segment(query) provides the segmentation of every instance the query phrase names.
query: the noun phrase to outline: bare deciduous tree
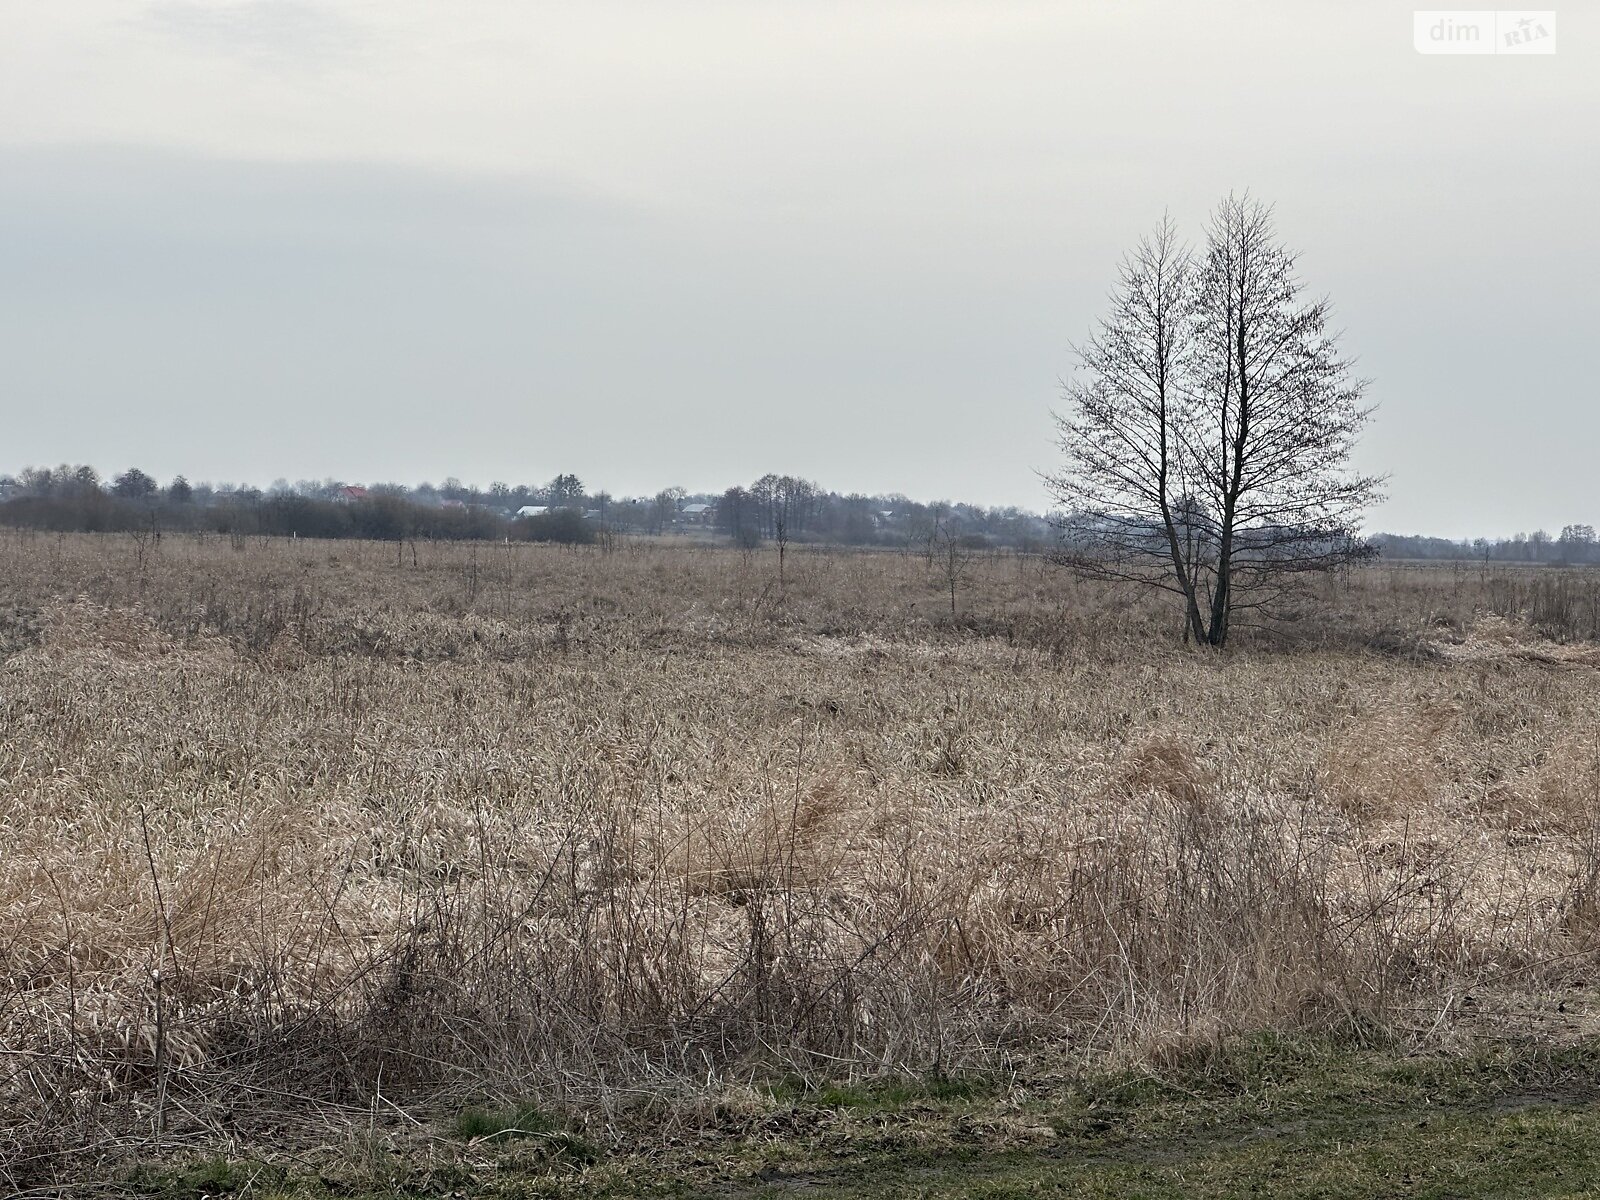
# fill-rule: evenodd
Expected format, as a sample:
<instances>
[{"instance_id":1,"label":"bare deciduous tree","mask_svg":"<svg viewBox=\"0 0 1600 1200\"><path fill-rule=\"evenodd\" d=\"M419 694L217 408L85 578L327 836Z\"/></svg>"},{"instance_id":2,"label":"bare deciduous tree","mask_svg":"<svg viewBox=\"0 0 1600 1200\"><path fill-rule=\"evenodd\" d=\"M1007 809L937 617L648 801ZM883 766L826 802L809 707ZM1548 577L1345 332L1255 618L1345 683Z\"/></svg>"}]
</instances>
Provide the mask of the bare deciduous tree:
<instances>
[{"instance_id":1,"label":"bare deciduous tree","mask_svg":"<svg viewBox=\"0 0 1600 1200\"><path fill-rule=\"evenodd\" d=\"M937 525L930 543L930 554L936 556L941 581L948 596L949 612L953 618L957 613L957 590L966 580L973 555L967 542L954 528L947 524Z\"/></svg>"},{"instance_id":2,"label":"bare deciduous tree","mask_svg":"<svg viewBox=\"0 0 1600 1200\"><path fill-rule=\"evenodd\" d=\"M656 494L651 503L650 514L650 532L661 535L671 529L676 520L679 507L686 492L682 487L669 487L662 490Z\"/></svg>"},{"instance_id":3,"label":"bare deciduous tree","mask_svg":"<svg viewBox=\"0 0 1600 1200\"><path fill-rule=\"evenodd\" d=\"M1063 556L1084 573L1162 588L1183 597L1187 632L1200 642L1206 638L1196 590L1197 540L1191 517L1195 508L1182 435L1182 374L1188 353L1194 273L1192 254L1179 244L1174 224L1165 215L1155 231L1122 260L1109 312L1086 343L1076 348L1082 376L1064 388L1070 412L1057 418L1061 446L1069 459L1066 469L1047 480L1057 501L1071 512L1074 526Z\"/></svg>"},{"instance_id":4,"label":"bare deciduous tree","mask_svg":"<svg viewBox=\"0 0 1600 1200\"><path fill-rule=\"evenodd\" d=\"M1123 261L1109 314L1078 352L1081 376L1064 389L1069 411L1056 419L1066 466L1046 481L1067 513L1063 559L1085 573L1169 590L1183 599L1186 638L1221 647L1240 613L1272 614L1307 572L1332 569L1368 552L1355 535L1363 510L1378 497L1381 480L1348 470L1353 442L1373 411L1362 403L1365 386L1339 351L1326 299L1305 301L1292 254L1277 241L1270 208L1247 197L1228 197L1213 214L1204 255L1198 259L1180 245L1167 218Z\"/></svg>"}]
</instances>

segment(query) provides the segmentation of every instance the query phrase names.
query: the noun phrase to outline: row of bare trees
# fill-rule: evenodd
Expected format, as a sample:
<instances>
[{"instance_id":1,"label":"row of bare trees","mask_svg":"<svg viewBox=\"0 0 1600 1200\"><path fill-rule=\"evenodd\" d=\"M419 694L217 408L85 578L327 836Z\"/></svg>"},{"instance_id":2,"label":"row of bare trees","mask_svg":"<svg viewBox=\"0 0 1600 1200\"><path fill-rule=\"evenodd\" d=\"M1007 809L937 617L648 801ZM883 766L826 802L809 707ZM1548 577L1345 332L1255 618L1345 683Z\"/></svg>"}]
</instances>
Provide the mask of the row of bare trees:
<instances>
[{"instance_id":1,"label":"row of bare trees","mask_svg":"<svg viewBox=\"0 0 1600 1200\"><path fill-rule=\"evenodd\" d=\"M1185 245L1168 217L1123 260L1107 314L1078 352L1080 374L1065 386L1066 411L1056 417L1065 466L1046 481L1065 513L1062 558L1084 574L1168 590L1182 603L1186 639L1222 647L1235 625L1275 611L1307 573L1329 569L1370 552L1357 535L1362 512L1379 497L1382 480L1348 469L1355 438L1371 415L1362 381L1339 349L1327 299L1305 297L1294 255L1277 238L1271 208L1247 196L1229 196L1215 209L1200 251Z\"/></svg>"}]
</instances>

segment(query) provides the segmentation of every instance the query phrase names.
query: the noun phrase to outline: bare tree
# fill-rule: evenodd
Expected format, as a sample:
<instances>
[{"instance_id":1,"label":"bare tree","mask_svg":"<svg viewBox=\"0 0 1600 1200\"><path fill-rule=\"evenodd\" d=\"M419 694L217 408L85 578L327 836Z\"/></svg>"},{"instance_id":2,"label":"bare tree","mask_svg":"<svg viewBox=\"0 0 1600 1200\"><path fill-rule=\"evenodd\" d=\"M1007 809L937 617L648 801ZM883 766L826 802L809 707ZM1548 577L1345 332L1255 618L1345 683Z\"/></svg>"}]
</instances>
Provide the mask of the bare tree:
<instances>
[{"instance_id":1,"label":"bare tree","mask_svg":"<svg viewBox=\"0 0 1600 1200\"><path fill-rule=\"evenodd\" d=\"M676 520L680 504L686 492L682 487L669 487L658 492L652 500L650 513L651 533L662 534L672 527Z\"/></svg>"},{"instance_id":2,"label":"bare tree","mask_svg":"<svg viewBox=\"0 0 1600 1200\"><path fill-rule=\"evenodd\" d=\"M1062 557L1085 574L1165 589L1183 597L1187 634L1202 642L1206 637L1197 594L1197 556L1201 549L1194 527L1195 504L1182 435L1182 374L1189 347L1194 268L1191 251L1179 244L1173 222L1165 215L1155 231L1122 260L1109 312L1086 343L1076 348L1082 378L1064 386L1070 413L1057 417L1059 443L1067 458L1066 469L1046 479L1057 501L1069 511L1071 523Z\"/></svg>"},{"instance_id":3,"label":"bare tree","mask_svg":"<svg viewBox=\"0 0 1600 1200\"><path fill-rule=\"evenodd\" d=\"M788 545L793 537L804 533L817 505L819 490L816 484L799 477L769 473L756 480L748 491L762 515L766 533L775 543L778 549L780 586L784 584Z\"/></svg>"},{"instance_id":4,"label":"bare tree","mask_svg":"<svg viewBox=\"0 0 1600 1200\"><path fill-rule=\"evenodd\" d=\"M1592 556L1596 538L1594 527L1588 524L1575 523L1564 526L1558 540L1558 545L1562 558L1569 562L1580 563L1589 561Z\"/></svg>"},{"instance_id":5,"label":"bare tree","mask_svg":"<svg viewBox=\"0 0 1600 1200\"><path fill-rule=\"evenodd\" d=\"M1304 300L1293 254L1278 242L1269 206L1230 195L1214 212L1203 258L1196 262L1178 247L1167 220L1124 262L1110 315L1079 355L1083 378L1065 389L1070 411L1057 422L1067 466L1049 480L1057 500L1069 510L1065 557L1081 570L1171 590L1184 598L1186 636L1213 646L1223 646L1239 614L1271 615L1308 572L1331 570L1369 552L1356 534L1363 511L1380 495L1381 480L1349 471L1350 450L1373 410L1362 403L1366 385L1339 351L1327 300Z\"/></svg>"},{"instance_id":6,"label":"bare tree","mask_svg":"<svg viewBox=\"0 0 1600 1200\"><path fill-rule=\"evenodd\" d=\"M148 580L147 567L147 558L153 545L159 545L161 534L157 515L152 509L143 520L136 522L128 529L135 548L136 565L139 581L139 592L142 597Z\"/></svg>"},{"instance_id":7,"label":"bare tree","mask_svg":"<svg viewBox=\"0 0 1600 1200\"><path fill-rule=\"evenodd\" d=\"M957 590L967 577L972 555L965 539L950 524L936 524L934 533L930 541L930 553L936 556L940 577L948 596L949 610L953 618L957 612Z\"/></svg>"},{"instance_id":8,"label":"bare tree","mask_svg":"<svg viewBox=\"0 0 1600 1200\"><path fill-rule=\"evenodd\" d=\"M786 558L790 535L790 510L787 504L780 504L774 508L772 519L773 537L778 550L779 580L780 590L786 587Z\"/></svg>"},{"instance_id":9,"label":"bare tree","mask_svg":"<svg viewBox=\"0 0 1600 1200\"><path fill-rule=\"evenodd\" d=\"M760 519L756 498L746 488L734 486L725 490L716 507L716 516L718 527L730 536L735 545L748 554L759 545L762 534Z\"/></svg>"},{"instance_id":10,"label":"bare tree","mask_svg":"<svg viewBox=\"0 0 1600 1200\"><path fill-rule=\"evenodd\" d=\"M1194 410L1184 432L1203 494L1217 516L1215 559L1209 569L1210 613L1207 642L1223 645L1236 612L1270 612L1305 572L1333 569L1367 552L1355 534L1365 509L1379 497L1382 479L1352 473L1347 467L1355 440L1373 412L1363 401L1367 381L1355 377L1329 326L1331 307L1326 298L1304 301L1294 254L1278 242L1270 207L1247 197L1229 197L1214 212L1194 307Z\"/></svg>"}]
</instances>

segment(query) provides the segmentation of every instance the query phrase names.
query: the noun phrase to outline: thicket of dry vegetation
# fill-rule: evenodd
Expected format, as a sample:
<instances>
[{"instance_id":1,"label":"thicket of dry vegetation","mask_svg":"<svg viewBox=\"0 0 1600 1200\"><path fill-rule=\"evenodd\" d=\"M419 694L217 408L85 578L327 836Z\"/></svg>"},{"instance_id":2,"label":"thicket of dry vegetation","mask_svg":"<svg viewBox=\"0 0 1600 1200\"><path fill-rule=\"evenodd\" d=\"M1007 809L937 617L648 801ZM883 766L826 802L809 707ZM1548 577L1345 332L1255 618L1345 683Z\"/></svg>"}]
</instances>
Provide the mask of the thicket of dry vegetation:
<instances>
[{"instance_id":1,"label":"thicket of dry vegetation","mask_svg":"<svg viewBox=\"0 0 1600 1200\"><path fill-rule=\"evenodd\" d=\"M0 541L0 1186L15 1187L148 1145L279 1136L314 1113L521 1096L581 1107L602 1132L753 1076L1028 1069L1120 1055L1160 1056L1238 1029L1390 1026L1437 1038L1585 974L1600 943L1600 653L1582 641L1600 626L1600 579L1580 574L1375 566L1325 581L1321 601L1343 615L1216 654L1181 647L1181 617L1012 555L947 564L912 555L790 550L781 587L774 554L640 542L605 548L375 544L8 533Z\"/></svg>"}]
</instances>

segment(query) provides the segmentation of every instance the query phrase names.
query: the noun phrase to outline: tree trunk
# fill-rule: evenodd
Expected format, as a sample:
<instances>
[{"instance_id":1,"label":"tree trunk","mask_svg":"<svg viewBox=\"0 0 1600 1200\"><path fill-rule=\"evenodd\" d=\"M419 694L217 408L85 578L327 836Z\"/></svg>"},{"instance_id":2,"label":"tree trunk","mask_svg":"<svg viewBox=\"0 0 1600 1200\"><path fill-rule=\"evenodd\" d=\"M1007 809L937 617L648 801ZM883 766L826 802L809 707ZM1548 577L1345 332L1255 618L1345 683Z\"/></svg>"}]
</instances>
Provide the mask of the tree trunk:
<instances>
[{"instance_id":1,"label":"tree trunk","mask_svg":"<svg viewBox=\"0 0 1600 1200\"><path fill-rule=\"evenodd\" d=\"M1225 644L1228 635L1231 604L1231 585L1232 518L1230 513L1226 520L1219 548L1215 590L1212 599L1210 623L1206 638L1207 644L1219 648Z\"/></svg>"},{"instance_id":2,"label":"tree trunk","mask_svg":"<svg viewBox=\"0 0 1600 1200\"><path fill-rule=\"evenodd\" d=\"M1206 641L1206 631L1198 603L1191 572L1185 562L1178 540L1175 525L1168 507L1163 503L1162 512L1174 574L1185 597L1186 637L1192 636L1197 644Z\"/></svg>"},{"instance_id":3,"label":"tree trunk","mask_svg":"<svg viewBox=\"0 0 1600 1200\"><path fill-rule=\"evenodd\" d=\"M1251 275L1249 247L1241 242L1237 266L1237 308L1231 350L1234 361L1229 369L1237 371L1238 413L1235 433L1230 445L1226 433L1226 403L1222 408L1224 424L1222 442L1225 457L1231 450L1231 462L1224 458L1225 487L1216 576L1208 641L1214 647L1223 647L1228 637L1231 614L1231 559L1239 499L1243 488L1245 458L1249 443L1252 399L1248 365Z\"/></svg>"}]
</instances>

